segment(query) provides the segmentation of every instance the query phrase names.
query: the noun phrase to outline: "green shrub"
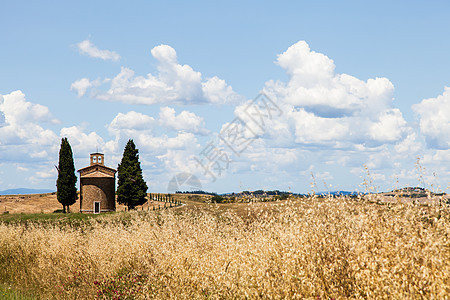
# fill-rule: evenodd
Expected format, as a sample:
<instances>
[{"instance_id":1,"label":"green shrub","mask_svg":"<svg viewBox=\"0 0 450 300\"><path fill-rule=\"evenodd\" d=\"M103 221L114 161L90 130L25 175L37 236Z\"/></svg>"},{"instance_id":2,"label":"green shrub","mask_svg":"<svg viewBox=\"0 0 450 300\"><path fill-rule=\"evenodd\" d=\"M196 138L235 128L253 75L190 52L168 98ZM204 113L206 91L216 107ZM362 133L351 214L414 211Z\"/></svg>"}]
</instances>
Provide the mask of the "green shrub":
<instances>
[{"instance_id":1,"label":"green shrub","mask_svg":"<svg viewBox=\"0 0 450 300\"><path fill-rule=\"evenodd\" d=\"M214 203L222 203L224 201L224 197L223 197L219 195L216 195L212 197L211 200Z\"/></svg>"}]
</instances>

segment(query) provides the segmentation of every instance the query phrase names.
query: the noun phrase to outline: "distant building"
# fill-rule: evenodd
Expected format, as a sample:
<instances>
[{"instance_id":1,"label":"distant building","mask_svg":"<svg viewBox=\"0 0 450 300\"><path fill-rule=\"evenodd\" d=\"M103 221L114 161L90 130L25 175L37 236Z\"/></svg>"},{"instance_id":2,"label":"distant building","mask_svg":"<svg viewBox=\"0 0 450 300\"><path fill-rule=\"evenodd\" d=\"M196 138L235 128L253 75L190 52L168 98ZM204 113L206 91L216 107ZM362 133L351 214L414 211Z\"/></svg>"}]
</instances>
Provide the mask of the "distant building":
<instances>
[{"instance_id":1,"label":"distant building","mask_svg":"<svg viewBox=\"0 0 450 300\"><path fill-rule=\"evenodd\" d=\"M104 154L100 153L92 153L90 156L90 166L77 170L80 174L80 213L95 213L115 211L116 207L115 194L115 176L116 170L105 166L104 163Z\"/></svg>"}]
</instances>

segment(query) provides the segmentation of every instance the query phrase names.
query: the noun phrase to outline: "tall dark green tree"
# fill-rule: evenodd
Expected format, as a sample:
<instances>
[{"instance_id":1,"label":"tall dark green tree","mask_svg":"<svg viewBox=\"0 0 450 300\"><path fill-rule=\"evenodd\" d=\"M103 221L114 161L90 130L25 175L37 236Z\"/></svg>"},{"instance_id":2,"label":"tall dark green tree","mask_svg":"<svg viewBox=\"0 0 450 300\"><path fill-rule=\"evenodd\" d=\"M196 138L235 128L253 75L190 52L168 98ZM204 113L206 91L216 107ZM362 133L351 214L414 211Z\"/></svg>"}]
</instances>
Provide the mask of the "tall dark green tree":
<instances>
[{"instance_id":1,"label":"tall dark green tree","mask_svg":"<svg viewBox=\"0 0 450 300\"><path fill-rule=\"evenodd\" d=\"M148 187L142 176L142 170L140 164L138 151L132 139L130 139L125 147L122 159L118 167L118 178L117 197L118 203L123 204L128 206L128 209L132 209L147 202L146 195Z\"/></svg>"},{"instance_id":2,"label":"tall dark green tree","mask_svg":"<svg viewBox=\"0 0 450 300\"><path fill-rule=\"evenodd\" d=\"M77 177L75 171L73 156L72 150L67 138L62 138L60 151L59 154L58 173L57 184L57 199L63 206L63 213L69 212L69 206L74 204L78 198L76 185Z\"/></svg>"}]
</instances>

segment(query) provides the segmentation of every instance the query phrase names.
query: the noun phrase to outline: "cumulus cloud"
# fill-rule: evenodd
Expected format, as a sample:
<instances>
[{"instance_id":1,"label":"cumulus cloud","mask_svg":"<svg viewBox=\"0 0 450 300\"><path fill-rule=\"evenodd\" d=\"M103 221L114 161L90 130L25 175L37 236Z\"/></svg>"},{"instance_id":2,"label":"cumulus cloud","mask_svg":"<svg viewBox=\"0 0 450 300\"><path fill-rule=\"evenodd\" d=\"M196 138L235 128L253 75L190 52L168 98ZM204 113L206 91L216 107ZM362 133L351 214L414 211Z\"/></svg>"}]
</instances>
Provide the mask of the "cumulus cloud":
<instances>
[{"instance_id":1,"label":"cumulus cloud","mask_svg":"<svg viewBox=\"0 0 450 300\"><path fill-rule=\"evenodd\" d=\"M131 111L125 114L121 113L117 114L116 116L109 125L109 128L113 130L129 129L142 130L150 130L155 123L155 119L153 117L140 113L133 111Z\"/></svg>"},{"instance_id":2,"label":"cumulus cloud","mask_svg":"<svg viewBox=\"0 0 450 300\"><path fill-rule=\"evenodd\" d=\"M407 174L400 171L412 161L413 169L415 156L421 154L425 150L419 136L405 120L401 111L394 107L394 85L386 78L374 78L362 80L350 75L336 73L334 61L323 54L311 50L306 42L300 41L278 56L276 64L285 69L288 76L286 81L267 81L263 89L264 94L279 108L270 110L261 102L259 114L249 115L248 102L242 104L235 108L234 114L242 123L236 123L236 131L243 140L253 140L239 156L233 156L234 161L231 167L233 174L273 173L291 179L298 174L300 181L310 180L310 172L301 173L313 166L316 174L323 174L325 179L337 182L345 182L340 176L350 176L356 184L361 177L355 175L364 175L360 168L363 164L369 165L373 174L382 174L376 177L376 183L387 185L389 174ZM222 132L231 124L227 123L222 126ZM263 123L257 124L260 117L265 118ZM359 170L354 175L348 170ZM224 149L227 150L227 145L223 144Z\"/></svg>"},{"instance_id":3,"label":"cumulus cloud","mask_svg":"<svg viewBox=\"0 0 450 300\"><path fill-rule=\"evenodd\" d=\"M346 74L336 74L334 61L323 54L311 50L306 42L301 41L289 47L284 53L278 55L276 63L285 70L289 77L288 82L272 81L265 82L264 92L281 108L282 115L271 120L265 131L265 136L270 139L285 136L287 141L291 136L291 144L315 146L319 147L324 146L336 148L353 148L359 144L365 147L374 147L386 143L394 144L401 141L408 134L409 128L400 111L392 106L394 86L387 78L377 78L364 81ZM239 117L246 118L242 113L246 104L237 108L235 112Z\"/></svg>"},{"instance_id":4,"label":"cumulus cloud","mask_svg":"<svg viewBox=\"0 0 450 300\"><path fill-rule=\"evenodd\" d=\"M248 160L249 164L249 169L254 170L258 169L258 170L266 172L274 172L291 171L292 166L298 167L299 159L301 156L299 149L284 148L270 147L262 141L258 141L250 146L246 151L242 153L243 158Z\"/></svg>"},{"instance_id":5,"label":"cumulus cloud","mask_svg":"<svg viewBox=\"0 0 450 300\"><path fill-rule=\"evenodd\" d=\"M450 87L445 87L443 94L435 98L424 99L419 103L412 106L415 113L419 116L420 122L420 128L421 134L425 136L428 146L437 149L449 149L450 147Z\"/></svg>"},{"instance_id":6,"label":"cumulus cloud","mask_svg":"<svg viewBox=\"0 0 450 300\"><path fill-rule=\"evenodd\" d=\"M391 82L386 78L369 79L365 82L350 75L334 73L335 66L333 60L322 54L311 50L305 41L301 41L289 47L284 53L278 55L276 63L283 68L290 77L288 83L268 81L265 88L272 90L288 104L302 107L313 112L317 115L323 117L337 117L345 115L351 115L364 109L382 111L388 106L392 100L394 88Z\"/></svg>"},{"instance_id":7,"label":"cumulus cloud","mask_svg":"<svg viewBox=\"0 0 450 300\"><path fill-rule=\"evenodd\" d=\"M295 125L294 131L295 135L295 142L302 144L316 144L332 142L334 144L344 139L347 134L349 129L349 125L347 120L340 120L337 118L326 118L314 115L314 113L308 112L303 109L299 109L298 111L292 111L289 113L289 117L293 118Z\"/></svg>"},{"instance_id":8,"label":"cumulus cloud","mask_svg":"<svg viewBox=\"0 0 450 300\"><path fill-rule=\"evenodd\" d=\"M153 152L157 152L164 153L169 149L174 150L184 150L190 148L191 145L195 145L197 140L194 134L190 133L181 132L174 137L170 137L166 135L154 136L147 135L143 134L138 136L138 140L140 140L143 147Z\"/></svg>"},{"instance_id":9,"label":"cumulus cloud","mask_svg":"<svg viewBox=\"0 0 450 300\"><path fill-rule=\"evenodd\" d=\"M204 128L204 120L200 117L193 113L186 110L177 115L174 109L169 107L162 107L159 114L160 124L165 127L176 131L196 133L200 134L204 134L208 132Z\"/></svg>"},{"instance_id":10,"label":"cumulus cloud","mask_svg":"<svg viewBox=\"0 0 450 300\"><path fill-rule=\"evenodd\" d=\"M75 91L77 92L77 96L80 97L84 96L88 88L89 88L93 86L91 82L86 78L82 78L72 83L70 89L71 91Z\"/></svg>"},{"instance_id":11,"label":"cumulus cloud","mask_svg":"<svg viewBox=\"0 0 450 300\"><path fill-rule=\"evenodd\" d=\"M5 116L3 112L0 112L0 127L5 126L6 124L6 120Z\"/></svg>"},{"instance_id":12,"label":"cumulus cloud","mask_svg":"<svg viewBox=\"0 0 450 300\"><path fill-rule=\"evenodd\" d=\"M202 83L202 89L204 98L208 99L211 103L220 103L238 101L244 99L241 97L232 90L232 87L227 85L225 80L221 79L215 76L211 78Z\"/></svg>"},{"instance_id":13,"label":"cumulus cloud","mask_svg":"<svg viewBox=\"0 0 450 300\"><path fill-rule=\"evenodd\" d=\"M388 143L392 142L401 141L403 137L405 131L406 121L404 120L400 110L396 109L388 109L381 113L380 113L377 120L369 125L369 136L372 140L379 141L384 143Z\"/></svg>"},{"instance_id":14,"label":"cumulus cloud","mask_svg":"<svg viewBox=\"0 0 450 300\"><path fill-rule=\"evenodd\" d=\"M37 177L37 179L53 179L57 177L58 176L57 172L55 168L51 168L43 171L38 171L35 173L35 177Z\"/></svg>"},{"instance_id":15,"label":"cumulus cloud","mask_svg":"<svg viewBox=\"0 0 450 300\"><path fill-rule=\"evenodd\" d=\"M3 96L3 100L0 104L0 109L4 116L7 123L12 124L16 124L34 122L42 122L59 123L59 121L53 117L49 111L48 107L38 104L36 104L26 101L25 96L21 91L15 91Z\"/></svg>"},{"instance_id":16,"label":"cumulus cloud","mask_svg":"<svg viewBox=\"0 0 450 300\"><path fill-rule=\"evenodd\" d=\"M161 165L171 176L165 180L166 186L170 177L180 173L186 172L189 173L194 173L198 170L198 166L196 162L193 158L197 155L196 150L199 149L190 147L183 150L176 150L170 149L165 153L156 157L162 162ZM190 143L189 146L196 145L195 143Z\"/></svg>"},{"instance_id":17,"label":"cumulus cloud","mask_svg":"<svg viewBox=\"0 0 450 300\"><path fill-rule=\"evenodd\" d=\"M204 130L201 126L203 119L188 111L184 111L177 116L173 108L165 107L160 110L159 119L155 120L153 117L140 113L132 111L125 114L119 113L107 126L108 131L114 138L115 144L123 144L128 138L132 138L139 142L144 148L154 153L162 154L168 149L179 149L196 140L194 133L189 131L197 132ZM177 136L171 137L161 132L162 129L168 129L177 131ZM172 122L179 122L179 125L173 125ZM182 125L186 125L180 129L177 128Z\"/></svg>"},{"instance_id":18,"label":"cumulus cloud","mask_svg":"<svg viewBox=\"0 0 450 300\"><path fill-rule=\"evenodd\" d=\"M161 129L178 132L201 134L208 133L204 126L204 120L191 111L184 110L177 115L175 109L170 107L161 107L157 120L151 116L140 113L139 112L131 111L127 113L118 113L116 116L107 127L112 135L116 135L117 132L122 131L129 130L152 133L157 129Z\"/></svg>"},{"instance_id":19,"label":"cumulus cloud","mask_svg":"<svg viewBox=\"0 0 450 300\"><path fill-rule=\"evenodd\" d=\"M157 118L133 111L124 114L120 113L106 126L113 139L105 143L104 148L113 153L121 153L128 139L132 138L140 150L140 157L143 165L148 166L147 174L157 171L158 177L153 179L159 182L166 180L166 185L170 178L166 178L168 173L171 176L182 171L193 172L195 169L194 162L189 158L193 156L199 151L200 146L197 140L196 134L203 132L203 119L191 112L187 111L183 111L178 114L173 108L167 107L162 107Z\"/></svg>"},{"instance_id":20,"label":"cumulus cloud","mask_svg":"<svg viewBox=\"0 0 450 300\"><path fill-rule=\"evenodd\" d=\"M26 100L25 95L19 90L5 95L0 95L0 113L3 117L3 126L0 126L0 147L3 149L0 152L0 158L5 161L15 161L20 162L41 160L47 156L52 150L58 138L56 134L52 131L42 127L42 123L58 123L59 121L52 116L48 108L42 105L32 103Z\"/></svg>"},{"instance_id":21,"label":"cumulus cloud","mask_svg":"<svg viewBox=\"0 0 450 300\"><path fill-rule=\"evenodd\" d=\"M332 78L335 67L333 60L322 54L314 51L311 51L308 45L305 41L301 41L291 46L282 54L278 55L277 63L293 78L300 82L305 86L313 86L328 81L331 76Z\"/></svg>"},{"instance_id":22,"label":"cumulus cloud","mask_svg":"<svg viewBox=\"0 0 450 300\"><path fill-rule=\"evenodd\" d=\"M105 60L109 60L116 61L120 60L120 55L114 51L98 49L93 43L88 40L83 40L76 45L78 49L81 54L89 56L89 57L98 58Z\"/></svg>"},{"instance_id":23,"label":"cumulus cloud","mask_svg":"<svg viewBox=\"0 0 450 300\"><path fill-rule=\"evenodd\" d=\"M224 181L238 181L252 177L248 184L260 189L263 183L269 188L287 189L291 186L298 186L300 182L311 182L310 174L313 170L317 180L333 181L333 187L338 187L340 182L348 187L350 181L356 184L365 171L360 166L367 165L378 183L384 182L385 186L392 184L388 174L415 185L414 162L417 156L422 156L421 164L444 178L449 177L448 163L450 155L449 138L450 89L446 88L443 94L435 98L426 99L413 107L420 120L420 134L407 124L400 110L394 107L393 100L394 86L386 77L362 80L350 75L335 73L335 62L325 55L311 50L306 42L300 41L278 56L276 63L287 72L287 81L267 81L262 89L278 108L270 112L264 105L260 106L261 115L249 115L246 103L219 77L205 78L190 66L180 64L174 49L164 44L152 49L151 54L157 62L157 73L143 76L136 75L133 70L123 67L113 79L96 79L82 78L72 83L71 88L80 97L87 94L93 98L137 104L164 104L152 115L135 111L121 112L112 117L106 127L110 137L105 137L80 125L62 128L58 134L45 128L45 122L59 122L52 117L47 107L29 102L20 90L0 97L0 162L10 161L19 172L34 172L34 180L52 180L51 170L57 155L61 137L68 137L80 168L88 162L88 154L97 148L108 156L108 166L118 165L127 140L132 137L140 151L140 159L144 169L144 174L155 189L163 190L173 175L182 172L201 174L200 180L209 178L195 160L208 142L204 135L209 134L203 118L191 111L174 109L171 104L212 103L228 103L237 99L241 101L233 113L243 121L236 129L243 132L245 138L253 140L238 157L224 144L220 144L230 155L230 168L223 172ZM265 118L263 126L255 118ZM231 124L225 123L222 130ZM344 180L345 176L354 176Z\"/></svg>"},{"instance_id":24,"label":"cumulus cloud","mask_svg":"<svg viewBox=\"0 0 450 300\"><path fill-rule=\"evenodd\" d=\"M395 146L395 149L397 153L399 153L404 156L405 155L412 155L412 157L416 157L421 150L425 148L424 147L420 141L418 140L418 136L416 133L412 132L402 141Z\"/></svg>"},{"instance_id":25,"label":"cumulus cloud","mask_svg":"<svg viewBox=\"0 0 450 300\"><path fill-rule=\"evenodd\" d=\"M125 67L121 67L121 71L113 78L105 81L110 85L106 90L100 88L92 90L91 96L97 99L108 101L119 101L132 104L145 104L149 105L161 103L194 104L209 103L220 104L238 101L244 99L233 91L231 87L227 85L225 81L216 77L203 79L201 73L193 70L189 65L182 65L178 63L176 52L173 48L167 45L160 45L155 47L151 50L151 54L158 62L157 67L158 73L154 75L150 73L145 76L137 76L133 70ZM92 88L91 80L84 78L72 83L71 89L77 92L79 96L84 95L88 89Z\"/></svg>"},{"instance_id":26,"label":"cumulus cloud","mask_svg":"<svg viewBox=\"0 0 450 300\"><path fill-rule=\"evenodd\" d=\"M98 148L102 148L105 144L103 138L99 136L96 132L91 132L87 134L84 131L82 127L78 126L73 126L71 127L66 127L61 129L60 134L61 137L67 137L74 153L78 157L85 157L89 153Z\"/></svg>"},{"instance_id":27,"label":"cumulus cloud","mask_svg":"<svg viewBox=\"0 0 450 300\"><path fill-rule=\"evenodd\" d=\"M21 91L16 91L3 96L3 101L0 105L0 110L4 116L6 125L0 128L0 145L11 144L34 143L38 145L50 145L54 140L55 136L52 131L44 129L39 123L49 122L54 123L58 123L58 120L54 119L50 113L48 108L42 105L36 104L26 101L25 96Z\"/></svg>"},{"instance_id":28,"label":"cumulus cloud","mask_svg":"<svg viewBox=\"0 0 450 300\"><path fill-rule=\"evenodd\" d=\"M5 115L2 110L1 112L0 110L0 127L5 126L6 124L6 120ZM4 96L0 95L0 105L2 105L4 101L3 97Z\"/></svg>"}]
</instances>

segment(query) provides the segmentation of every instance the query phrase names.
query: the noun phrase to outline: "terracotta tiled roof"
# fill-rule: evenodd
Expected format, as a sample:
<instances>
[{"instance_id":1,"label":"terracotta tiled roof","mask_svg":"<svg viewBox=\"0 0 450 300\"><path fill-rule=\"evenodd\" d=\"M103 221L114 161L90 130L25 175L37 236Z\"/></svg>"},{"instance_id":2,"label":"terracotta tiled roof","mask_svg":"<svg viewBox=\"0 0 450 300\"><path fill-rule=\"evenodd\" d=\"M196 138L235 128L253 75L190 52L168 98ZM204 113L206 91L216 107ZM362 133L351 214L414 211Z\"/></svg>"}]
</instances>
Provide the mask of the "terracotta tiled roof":
<instances>
[{"instance_id":1,"label":"terracotta tiled roof","mask_svg":"<svg viewBox=\"0 0 450 300\"><path fill-rule=\"evenodd\" d=\"M99 164L95 164L78 170L78 173L79 171L81 177L114 177L116 172L116 170Z\"/></svg>"}]
</instances>

